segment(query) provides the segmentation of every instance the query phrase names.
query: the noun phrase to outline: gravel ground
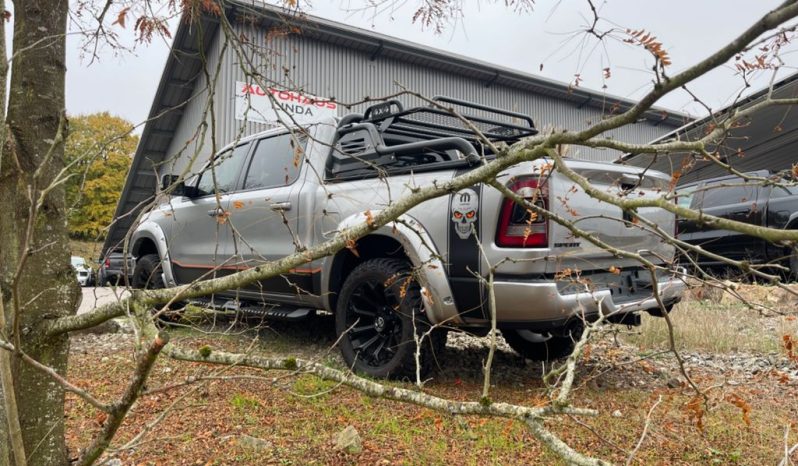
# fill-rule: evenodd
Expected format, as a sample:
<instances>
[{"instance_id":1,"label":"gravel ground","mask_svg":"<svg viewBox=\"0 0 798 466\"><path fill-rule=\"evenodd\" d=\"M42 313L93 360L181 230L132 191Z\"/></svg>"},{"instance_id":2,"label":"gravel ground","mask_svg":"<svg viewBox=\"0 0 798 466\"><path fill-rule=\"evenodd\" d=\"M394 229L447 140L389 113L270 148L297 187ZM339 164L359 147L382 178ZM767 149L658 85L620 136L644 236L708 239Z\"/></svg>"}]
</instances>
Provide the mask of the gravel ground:
<instances>
[{"instance_id":1,"label":"gravel ground","mask_svg":"<svg viewBox=\"0 0 798 466\"><path fill-rule=\"evenodd\" d=\"M599 336L591 344L579 367L578 382L588 384L595 389L641 388L646 389L687 386L675 359L671 353L644 353L630 345L616 343L609 335ZM338 367L345 367L339 352L331 347L335 341L330 320L323 318L308 325L281 323L255 330L243 324L215 329L222 338L240 339L243 345L257 337L261 351L268 355L289 355L304 359L317 359ZM717 354L681 352L687 371L692 375L718 377L729 385L747 384L763 376L773 375L786 378L791 385L798 385L798 368L781 354L762 355L738 353L732 354ZM462 333L450 333L446 352L438 360L438 370L432 377L441 380L461 380L471 382L482 380L482 366L488 355L490 340ZM500 337L493 363L492 381L494 385L523 387L541 378L551 364L526 360L515 354ZM133 347L133 335L129 333L79 334L73 337L72 351L78 354L113 355ZM210 327L204 327L201 332L214 332Z\"/></svg>"},{"instance_id":2,"label":"gravel ground","mask_svg":"<svg viewBox=\"0 0 798 466\"><path fill-rule=\"evenodd\" d=\"M651 355L633 346L617 342L609 333L591 342L591 347L581 365L581 375L597 387L650 386L672 385L683 380L676 360L671 353ZM246 341L257 335L261 348L265 353L289 355L311 359L323 356L327 362L343 366L343 362L337 350L331 348L335 342L332 319L330 315L321 315L305 323L290 323L274 322L258 326L251 323L220 326L215 329L203 328L202 331L214 331ZM713 354L706 352L683 351L682 356L688 371L721 376L730 384L743 383L773 371L790 379L791 383L798 381L798 367L781 353L758 354L738 353ZM438 375L443 378L482 379L482 367L489 351L490 339L464 333L450 332L445 355L438 362ZM541 377L547 364L526 360L515 354L500 337L494 361L493 383L516 383L525 379ZM116 319L123 332L106 334L81 334L73 336L73 351L84 354L90 347L92 352L113 353L132 344L132 335L125 331L129 326L125 319ZM127 291L110 287L83 288L83 299L78 313L84 313L94 308L127 296Z\"/></svg>"}]
</instances>

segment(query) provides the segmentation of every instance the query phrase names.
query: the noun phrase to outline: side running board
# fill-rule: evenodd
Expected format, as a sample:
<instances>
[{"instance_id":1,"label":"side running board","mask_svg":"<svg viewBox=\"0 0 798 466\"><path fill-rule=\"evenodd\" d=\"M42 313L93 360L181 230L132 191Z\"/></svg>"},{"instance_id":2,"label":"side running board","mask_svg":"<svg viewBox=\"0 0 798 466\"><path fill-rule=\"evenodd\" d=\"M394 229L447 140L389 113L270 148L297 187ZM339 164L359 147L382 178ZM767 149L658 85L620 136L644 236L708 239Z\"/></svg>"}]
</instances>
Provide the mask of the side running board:
<instances>
[{"instance_id":1,"label":"side running board","mask_svg":"<svg viewBox=\"0 0 798 466\"><path fill-rule=\"evenodd\" d=\"M266 304L260 304L245 302L241 302L233 300L228 300L222 306L222 310L233 311L254 316L262 317L270 320L291 321L302 321L315 315L315 309L305 308L282 307Z\"/></svg>"}]
</instances>

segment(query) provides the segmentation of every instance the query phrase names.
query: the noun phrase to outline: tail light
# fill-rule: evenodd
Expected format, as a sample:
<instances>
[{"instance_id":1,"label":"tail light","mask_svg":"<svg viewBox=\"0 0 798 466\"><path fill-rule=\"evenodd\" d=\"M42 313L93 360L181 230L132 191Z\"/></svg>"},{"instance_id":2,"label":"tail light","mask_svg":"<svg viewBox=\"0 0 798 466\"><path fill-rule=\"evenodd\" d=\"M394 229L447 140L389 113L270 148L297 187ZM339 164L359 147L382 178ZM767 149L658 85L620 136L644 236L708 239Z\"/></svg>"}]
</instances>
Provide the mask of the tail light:
<instances>
[{"instance_id":1,"label":"tail light","mask_svg":"<svg viewBox=\"0 0 798 466\"><path fill-rule=\"evenodd\" d=\"M531 248L548 247L548 222L546 218L516 203L511 199L505 199L502 205L496 239L496 244L501 247L514 247ZM548 209L548 191L545 183L540 183L537 177L515 179L509 188L515 193L529 202L543 209Z\"/></svg>"},{"instance_id":2,"label":"tail light","mask_svg":"<svg viewBox=\"0 0 798 466\"><path fill-rule=\"evenodd\" d=\"M110 268L111 262L109 257L107 257L104 262L104 266L107 268Z\"/></svg>"}]
</instances>

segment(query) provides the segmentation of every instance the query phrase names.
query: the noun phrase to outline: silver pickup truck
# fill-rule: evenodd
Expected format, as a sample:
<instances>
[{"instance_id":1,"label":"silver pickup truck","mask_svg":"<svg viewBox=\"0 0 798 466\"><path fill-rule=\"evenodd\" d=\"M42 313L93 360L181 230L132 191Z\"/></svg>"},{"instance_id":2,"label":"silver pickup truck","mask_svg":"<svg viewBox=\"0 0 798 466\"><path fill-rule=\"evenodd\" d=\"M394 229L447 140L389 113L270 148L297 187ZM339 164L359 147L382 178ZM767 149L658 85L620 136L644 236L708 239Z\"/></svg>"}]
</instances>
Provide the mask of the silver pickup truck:
<instances>
[{"instance_id":1,"label":"silver pickup truck","mask_svg":"<svg viewBox=\"0 0 798 466\"><path fill-rule=\"evenodd\" d=\"M629 325L640 324L639 312L661 313L652 293L651 275L632 260L619 258L509 200L491 186L480 184L425 202L350 247L279 276L222 295L236 310L298 321L322 309L334 314L344 360L357 371L376 377L402 377L427 371L444 342L446 329L461 328L475 333L488 332L491 319L485 278L493 265L496 319L507 344L527 358L543 360L567 356L584 323L603 312L611 322ZM419 187L443 182L475 168L493 155L473 132L476 127L490 141L512 143L537 132L529 116L448 98L439 98L439 103L456 108L461 117L434 106L405 109L396 100L372 106L366 112L318 123L299 130L276 129L242 139L220 151L201 171L188 177L164 176L164 187L172 190L170 199L148 213L136 226L129 244L136 259L133 283L137 287L164 287L220 276L287 256L300 248L316 245L347 226L357 224ZM594 200L544 160L519 164L502 173L497 179L520 196L567 219L610 245L640 254L658 264L673 257L673 248L641 227L617 207ZM668 189L669 176L618 165L573 160L568 166L605 191L655 197ZM675 273L662 273L657 279L662 300L668 307L678 301L685 286ZM637 213L667 231L673 231L675 217L662 209L650 208Z\"/></svg>"}]
</instances>

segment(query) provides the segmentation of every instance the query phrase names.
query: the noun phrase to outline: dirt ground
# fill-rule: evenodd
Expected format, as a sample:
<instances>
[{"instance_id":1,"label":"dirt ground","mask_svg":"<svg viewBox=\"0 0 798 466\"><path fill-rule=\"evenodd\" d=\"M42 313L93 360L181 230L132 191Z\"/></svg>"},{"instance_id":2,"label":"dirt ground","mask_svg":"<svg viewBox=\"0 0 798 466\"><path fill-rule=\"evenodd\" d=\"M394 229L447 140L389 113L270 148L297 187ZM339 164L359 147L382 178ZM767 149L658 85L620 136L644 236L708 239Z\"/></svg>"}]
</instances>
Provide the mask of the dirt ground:
<instances>
[{"instance_id":1,"label":"dirt ground","mask_svg":"<svg viewBox=\"0 0 798 466\"><path fill-rule=\"evenodd\" d=\"M183 363L162 358L154 369L145 394L134 407L105 459L117 464L561 464L560 460L543 446L518 422L499 419L457 416L367 396L309 375ZM653 340L640 343L641 329L610 328L589 345L581 363L572 405L597 409L598 417L558 417L545 424L578 451L618 463L625 463L648 423L647 433L632 462L638 464L778 464L798 441L798 367L783 348L710 351L700 348L682 348L688 374L708 397L698 396L685 380L674 357ZM182 345L316 359L343 370L343 364L335 348L331 316L320 316L304 324L275 323L259 328L250 324L221 323L215 327L169 328L173 342ZM128 333L73 336L69 379L107 401L119 393L132 368L135 336ZM482 386L481 366L488 352L487 339L454 333L425 392L461 400L479 400ZM491 400L536 405L548 403L551 394L541 380L545 365L523 360L502 343L494 361ZM67 399L68 436L74 457L101 427L104 415L71 394ZM356 429L362 441L361 453L336 450L332 438L349 425ZM202 377L213 379L163 391L158 389ZM696 300L678 311L689 312L703 301ZM790 315L767 315L763 319L789 319ZM766 323L776 333L785 329ZM160 415L164 419L148 429Z\"/></svg>"}]
</instances>

